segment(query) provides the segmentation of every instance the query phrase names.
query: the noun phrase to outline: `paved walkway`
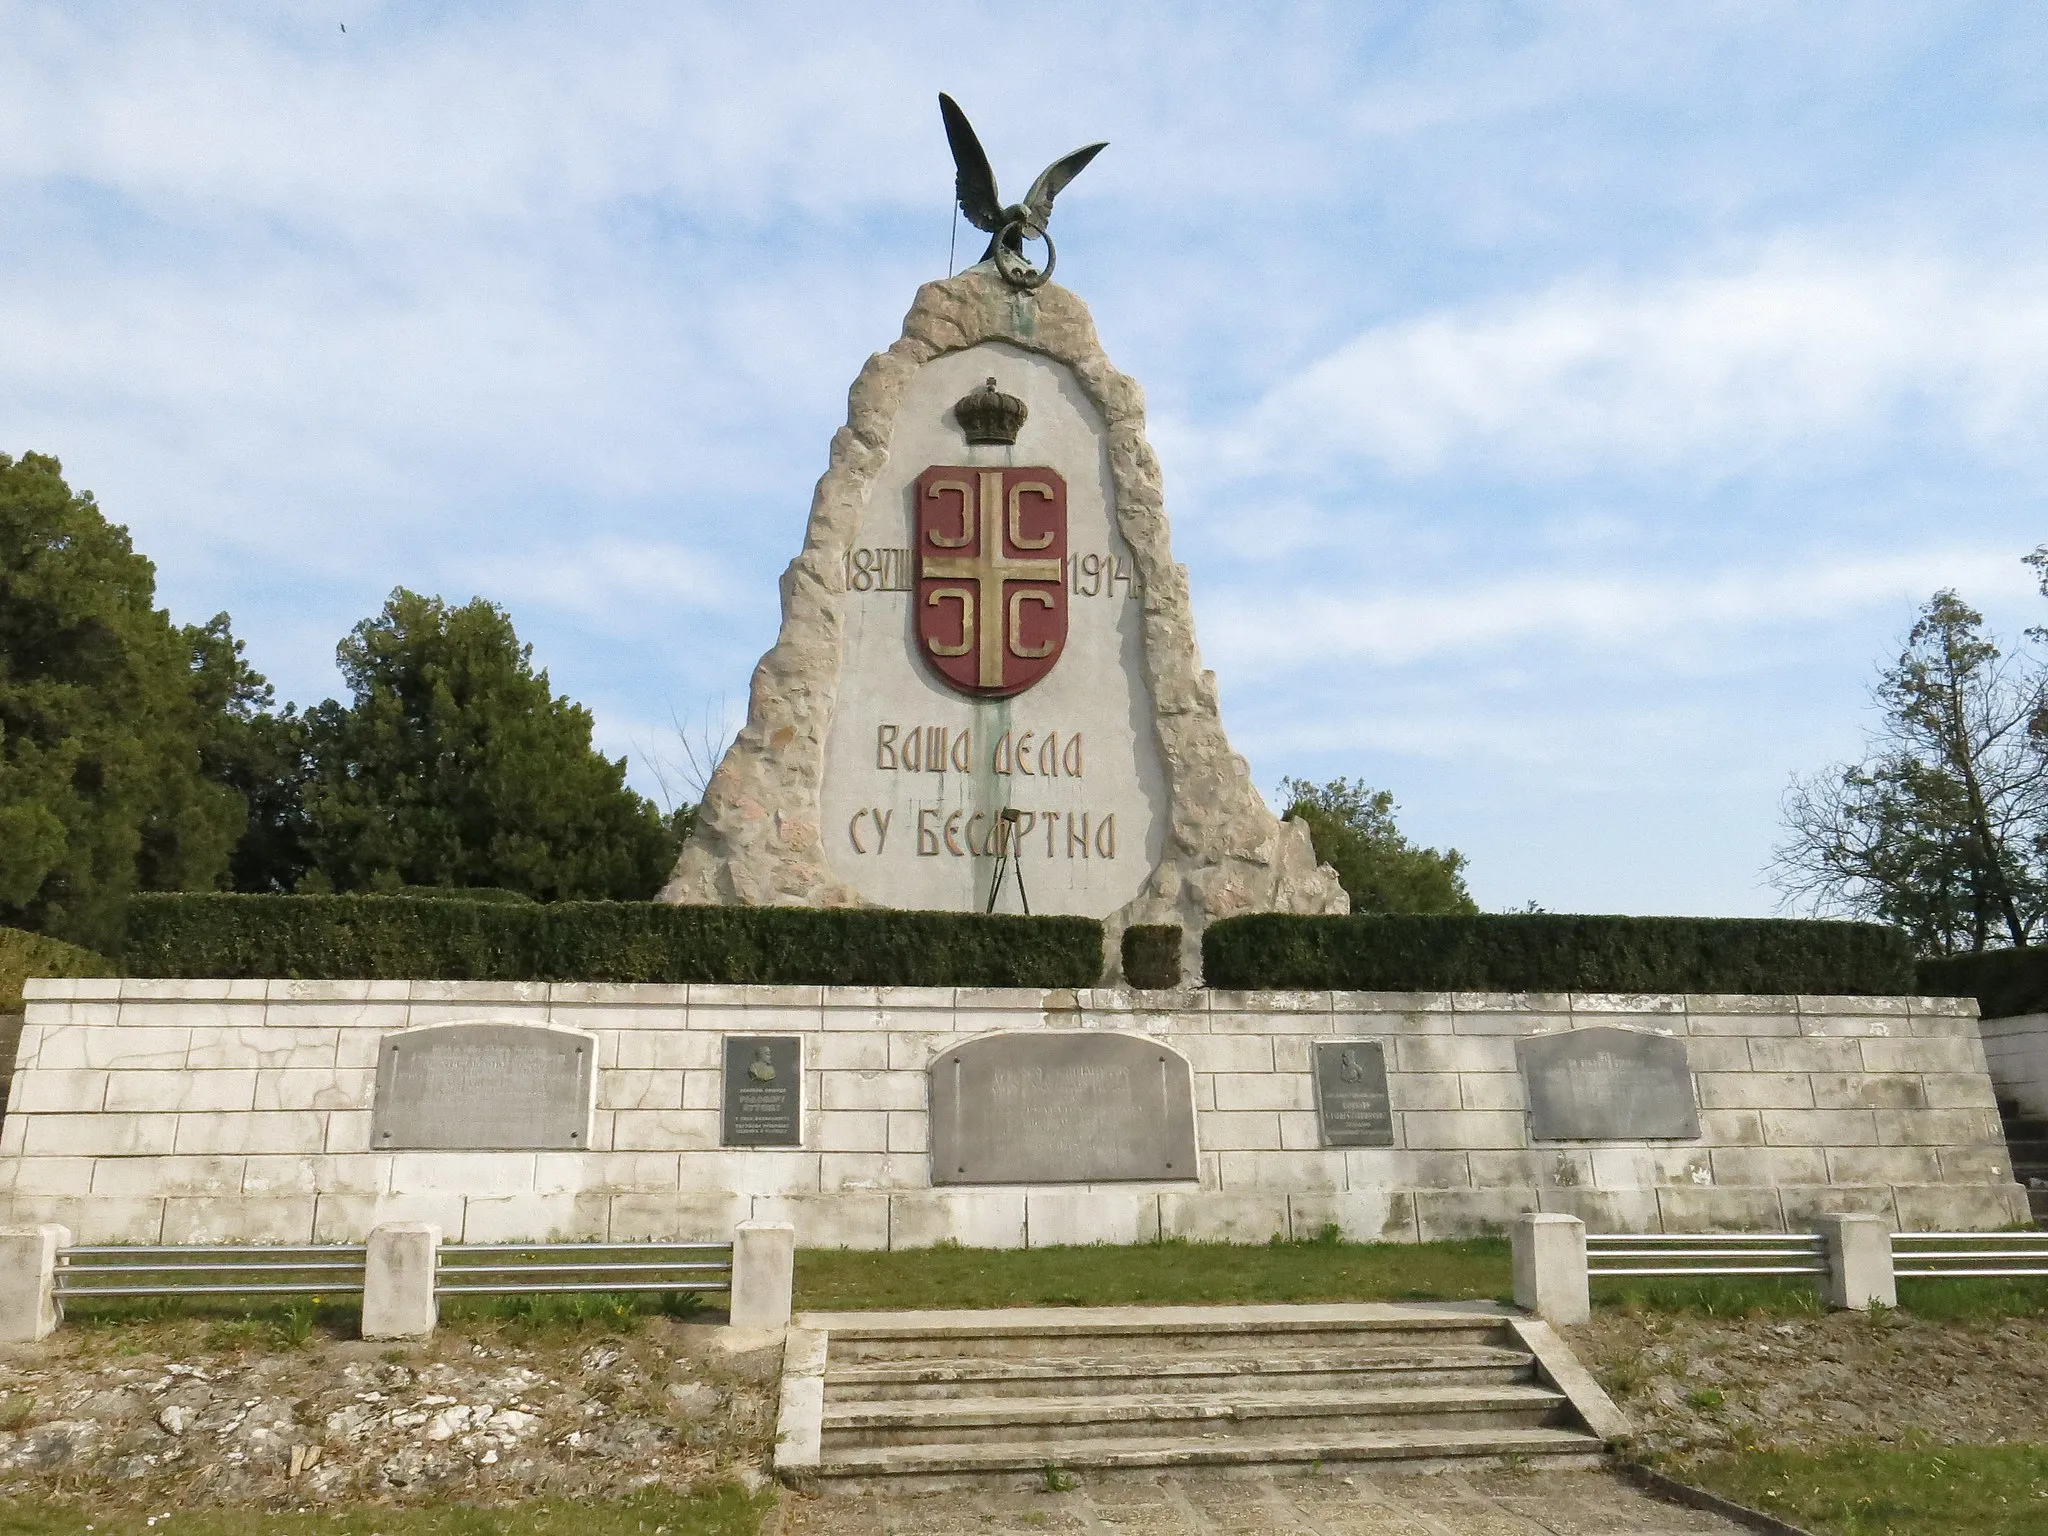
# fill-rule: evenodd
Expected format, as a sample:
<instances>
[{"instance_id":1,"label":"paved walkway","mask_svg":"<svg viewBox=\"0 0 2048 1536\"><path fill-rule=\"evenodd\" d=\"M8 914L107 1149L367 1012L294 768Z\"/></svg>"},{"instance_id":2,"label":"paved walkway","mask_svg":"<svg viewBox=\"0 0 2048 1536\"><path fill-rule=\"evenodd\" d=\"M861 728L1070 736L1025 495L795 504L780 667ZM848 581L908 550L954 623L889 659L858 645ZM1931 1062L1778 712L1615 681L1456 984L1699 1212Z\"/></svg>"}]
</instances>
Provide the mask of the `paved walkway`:
<instances>
[{"instance_id":1,"label":"paved walkway","mask_svg":"<svg viewBox=\"0 0 2048 1536\"><path fill-rule=\"evenodd\" d=\"M1313 1474L1205 1473L1088 1475L1073 1491L1048 1492L1038 1478L1005 1486L932 1493L889 1493L828 1487L816 1497L792 1500L784 1536L1119 1536L1745 1536L1744 1528L1728 1520L1655 1500L1619 1476L1602 1472L1451 1471L1407 1474L1332 1467Z\"/></svg>"}]
</instances>

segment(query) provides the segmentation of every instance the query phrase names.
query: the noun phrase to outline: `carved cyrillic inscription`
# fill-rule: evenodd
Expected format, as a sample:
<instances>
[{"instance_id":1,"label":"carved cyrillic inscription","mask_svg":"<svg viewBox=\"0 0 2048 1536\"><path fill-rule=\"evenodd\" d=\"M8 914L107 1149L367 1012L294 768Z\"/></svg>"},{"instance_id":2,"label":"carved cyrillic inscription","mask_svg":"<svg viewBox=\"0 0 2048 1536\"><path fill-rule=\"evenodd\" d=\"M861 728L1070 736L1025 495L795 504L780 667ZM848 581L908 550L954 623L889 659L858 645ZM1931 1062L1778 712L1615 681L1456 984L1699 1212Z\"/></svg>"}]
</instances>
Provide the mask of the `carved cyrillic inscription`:
<instances>
[{"instance_id":1,"label":"carved cyrillic inscription","mask_svg":"<svg viewBox=\"0 0 2048 1536\"><path fill-rule=\"evenodd\" d=\"M1675 1037L1611 1026L1599 1026L1521 1039L1517 1043L1518 1062L1529 1094L1531 1137L1540 1140L1697 1139L1700 1127L1685 1041Z\"/></svg>"},{"instance_id":2,"label":"carved cyrillic inscription","mask_svg":"<svg viewBox=\"0 0 2048 1536\"><path fill-rule=\"evenodd\" d=\"M1186 1059L1148 1039L1104 1032L1038 1032L991 1036L947 1051L934 1062L930 1093L933 1185L1179 1180L1196 1178L1192 1079Z\"/></svg>"},{"instance_id":3,"label":"carved cyrillic inscription","mask_svg":"<svg viewBox=\"0 0 2048 1536\"><path fill-rule=\"evenodd\" d=\"M1395 1140L1386 1073L1384 1045L1377 1041L1319 1041L1313 1046L1317 1107L1323 1143L1328 1146L1392 1147Z\"/></svg>"},{"instance_id":4,"label":"carved cyrillic inscription","mask_svg":"<svg viewBox=\"0 0 2048 1536\"><path fill-rule=\"evenodd\" d=\"M732 1147L800 1146L802 1141L802 1043L800 1037L727 1036L724 1042L721 1145Z\"/></svg>"},{"instance_id":5,"label":"carved cyrillic inscription","mask_svg":"<svg viewBox=\"0 0 2048 1536\"><path fill-rule=\"evenodd\" d=\"M460 1023L418 1029L387 1037L380 1044L373 1110L372 1147L378 1150L472 1150L585 1149L589 1140L595 1041L586 1034L538 1026L495 1023Z\"/></svg>"}]
</instances>

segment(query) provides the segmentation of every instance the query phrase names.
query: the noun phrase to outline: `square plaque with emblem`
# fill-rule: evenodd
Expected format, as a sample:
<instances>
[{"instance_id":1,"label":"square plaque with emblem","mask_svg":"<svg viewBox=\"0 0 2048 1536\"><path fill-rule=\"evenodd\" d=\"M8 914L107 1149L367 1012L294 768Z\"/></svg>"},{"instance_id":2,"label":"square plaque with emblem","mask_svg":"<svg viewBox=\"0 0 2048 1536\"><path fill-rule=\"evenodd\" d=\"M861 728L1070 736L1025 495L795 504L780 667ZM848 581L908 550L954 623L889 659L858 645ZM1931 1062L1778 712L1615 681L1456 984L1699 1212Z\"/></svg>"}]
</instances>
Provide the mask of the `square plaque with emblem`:
<instances>
[{"instance_id":1,"label":"square plaque with emblem","mask_svg":"<svg viewBox=\"0 0 2048 1536\"><path fill-rule=\"evenodd\" d=\"M802 1145L802 1042L799 1036L726 1036L724 1042L721 1144L730 1147L796 1147Z\"/></svg>"}]
</instances>

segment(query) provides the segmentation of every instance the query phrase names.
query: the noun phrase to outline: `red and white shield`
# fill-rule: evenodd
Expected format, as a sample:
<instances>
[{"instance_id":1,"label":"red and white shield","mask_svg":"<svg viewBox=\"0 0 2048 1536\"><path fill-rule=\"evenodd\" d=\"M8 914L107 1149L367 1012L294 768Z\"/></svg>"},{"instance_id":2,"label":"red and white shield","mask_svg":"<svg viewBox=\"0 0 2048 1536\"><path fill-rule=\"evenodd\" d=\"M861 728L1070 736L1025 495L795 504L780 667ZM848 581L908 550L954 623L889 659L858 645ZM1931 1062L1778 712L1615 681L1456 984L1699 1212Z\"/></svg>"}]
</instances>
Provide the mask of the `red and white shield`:
<instances>
[{"instance_id":1,"label":"red and white shield","mask_svg":"<svg viewBox=\"0 0 2048 1536\"><path fill-rule=\"evenodd\" d=\"M1023 692L1048 674L1060 655L1069 628L1066 585L1067 509L1065 480L1052 469L933 466L916 481L916 605L919 648L937 675L957 691L978 697L1005 697Z\"/></svg>"}]
</instances>

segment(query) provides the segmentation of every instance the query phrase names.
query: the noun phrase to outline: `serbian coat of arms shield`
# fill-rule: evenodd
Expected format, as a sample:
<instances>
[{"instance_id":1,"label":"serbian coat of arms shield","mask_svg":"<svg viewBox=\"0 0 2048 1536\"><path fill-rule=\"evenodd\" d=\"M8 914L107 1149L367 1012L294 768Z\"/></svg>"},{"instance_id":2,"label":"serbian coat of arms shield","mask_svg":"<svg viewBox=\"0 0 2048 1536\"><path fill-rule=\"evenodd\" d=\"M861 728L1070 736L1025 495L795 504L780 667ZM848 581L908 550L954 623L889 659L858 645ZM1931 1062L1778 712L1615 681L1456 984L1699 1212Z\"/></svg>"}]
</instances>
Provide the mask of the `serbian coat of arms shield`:
<instances>
[{"instance_id":1,"label":"serbian coat of arms shield","mask_svg":"<svg viewBox=\"0 0 2048 1536\"><path fill-rule=\"evenodd\" d=\"M981 698L1020 694L1048 674L1061 654L1069 626L1064 562L1067 554L1067 493L1063 477L1049 468L935 466L924 471L916 483L916 630L919 649L937 676L959 692Z\"/></svg>"}]
</instances>

